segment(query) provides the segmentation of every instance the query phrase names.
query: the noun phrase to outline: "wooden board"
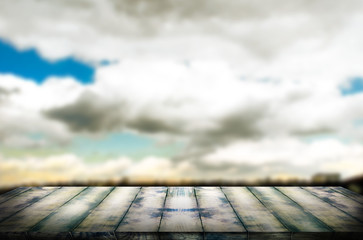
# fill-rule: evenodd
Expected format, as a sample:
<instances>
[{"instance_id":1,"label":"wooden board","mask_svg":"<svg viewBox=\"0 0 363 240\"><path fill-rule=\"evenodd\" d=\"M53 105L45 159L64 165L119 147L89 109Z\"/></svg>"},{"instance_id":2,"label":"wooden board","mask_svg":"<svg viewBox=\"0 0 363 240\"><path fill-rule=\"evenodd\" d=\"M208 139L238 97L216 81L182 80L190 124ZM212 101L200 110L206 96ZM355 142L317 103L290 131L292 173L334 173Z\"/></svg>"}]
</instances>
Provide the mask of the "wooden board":
<instances>
[{"instance_id":1,"label":"wooden board","mask_svg":"<svg viewBox=\"0 0 363 240\"><path fill-rule=\"evenodd\" d=\"M29 187L18 187L20 188L13 189L13 190L0 195L0 204L4 202L9 200L17 195L18 195L24 192L30 190L28 189L32 189Z\"/></svg>"},{"instance_id":2,"label":"wooden board","mask_svg":"<svg viewBox=\"0 0 363 240\"><path fill-rule=\"evenodd\" d=\"M318 197L312 194L306 194L305 190L299 187L277 187L277 189L298 204L308 211L327 225L332 229L337 232L352 231L363 231L363 224L358 221L337 208L331 207L331 205Z\"/></svg>"},{"instance_id":3,"label":"wooden board","mask_svg":"<svg viewBox=\"0 0 363 240\"><path fill-rule=\"evenodd\" d=\"M112 191L83 221L74 229L72 233L73 237L81 238L85 235L84 233L96 233L92 235L105 239L107 235L112 237L115 230L129 208L131 204L140 190L140 187L127 187L123 188L117 188ZM87 235L88 238L90 234Z\"/></svg>"},{"instance_id":4,"label":"wooden board","mask_svg":"<svg viewBox=\"0 0 363 240\"><path fill-rule=\"evenodd\" d=\"M245 187L222 187L222 190L226 195L229 201L233 207L236 213L243 223L247 230L249 234L249 238L253 240L254 236L260 238L269 239L271 236L271 239L290 239L290 233L287 229L254 195Z\"/></svg>"},{"instance_id":5,"label":"wooden board","mask_svg":"<svg viewBox=\"0 0 363 240\"><path fill-rule=\"evenodd\" d=\"M39 201L18 212L0 223L0 232L4 234L1 235L1 239L5 237L11 239L16 238L21 239L21 236L40 221L46 217L65 203L71 199L86 188L84 187L74 187L70 188L61 188L56 190Z\"/></svg>"},{"instance_id":6,"label":"wooden board","mask_svg":"<svg viewBox=\"0 0 363 240\"><path fill-rule=\"evenodd\" d=\"M359 194L348 190L348 189L341 187L331 187L328 189L332 189L332 190L342 194L362 204L363 204L363 196Z\"/></svg>"},{"instance_id":7,"label":"wooden board","mask_svg":"<svg viewBox=\"0 0 363 240\"><path fill-rule=\"evenodd\" d=\"M111 187L95 187L93 188L87 188L74 198L56 210L51 214L33 227L32 227L28 234L33 238L64 238L66 239L70 237L69 232L73 230L109 193L115 188Z\"/></svg>"},{"instance_id":8,"label":"wooden board","mask_svg":"<svg viewBox=\"0 0 363 240\"><path fill-rule=\"evenodd\" d=\"M363 222L363 205L354 200L347 196L337 192L329 188L319 187L304 187L304 189L315 195L319 197L333 206L339 209L352 216L358 220L362 222Z\"/></svg>"},{"instance_id":9,"label":"wooden board","mask_svg":"<svg viewBox=\"0 0 363 240\"><path fill-rule=\"evenodd\" d=\"M125 239L261 239L363 239L363 228L361 196L339 187L42 187L40 188L19 188L0 196L0 229L0 239L110 239L114 240Z\"/></svg>"},{"instance_id":10,"label":"wooden board","mask_svg":"<svg viewBox=\"0 0 363 240\"><path fill-rule=\"evenodd\" d=\"M316 232L322 233L327 232L332 232L333 230L309 212L305 211L301 206L297 204L289 198L277 190L271 187L249 187L248 189L271 211L278 220L292 232L309 232L307 233ZM307 235L307 239L311 238ZM295 236L298 238L298 235Z\"/></svg>"},{"instance_id":11,"label":"wooden board","mask_svg":"<svg viewBox=\"0 0 363 240\"><path fill-rule=\"evenodd\" d=\"M118 239L157 239L157 232L160 224L160 220L162 215L163 206L165 201L167 191L167 187L143 187L132 204L126 215L116 230L115 233Z\"/></svg>"},{"instance_id":12,"label":"wooden board","mask_svg":"<svg viewBox=\"0 0 363 240\"><path fill-rule=\"evenodd\" d=\"M203 229L195 195L194 187L170 187L167 196L160 225L159 232L166 233L160 235L161 238L170 239L181 239L185 238L196 239L202 239L203 235L198 233L203 233Z\"/></svg>"},{"instance_id":13,"label":"wooden board","mask_svg":"<svg viewBox=\"0 0 363 240\"><path fill-rule=\"evenodd\" d=\"M223 193L219 187L195 187L196 193L197 201L200 211L201 220L203 227L204 231L209 233L205 237L206 239L221 238L226 238L247 239L247 232L238 217L235 213L228 200Z\"/></svg>"},{"instance_id":14,"label":"wooden board","mask_svg":"<svg viewBox=\"0 0 363 240\"><path fill-rule=\"evenodd\" d=\"M59 188L60 187L40 187L36 188L32 188L29 190L12 198L11 201L6 201L1 204L0 205L0 222L3 221L12 215L25 208L40 200L41 199Z\"/></svg>"}]
</instances>

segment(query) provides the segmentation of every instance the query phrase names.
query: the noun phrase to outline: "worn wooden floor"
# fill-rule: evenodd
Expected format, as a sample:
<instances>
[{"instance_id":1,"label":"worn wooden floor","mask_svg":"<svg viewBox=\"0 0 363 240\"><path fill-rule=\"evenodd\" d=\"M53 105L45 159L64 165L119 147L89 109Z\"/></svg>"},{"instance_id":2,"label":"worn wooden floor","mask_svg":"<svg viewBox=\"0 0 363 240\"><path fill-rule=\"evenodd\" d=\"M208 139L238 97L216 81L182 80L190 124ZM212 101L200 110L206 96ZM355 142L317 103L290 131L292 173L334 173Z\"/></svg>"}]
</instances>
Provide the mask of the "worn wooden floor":
<instances>
[{"instance_id":1,"label":"worn wooden floor","mask_svg":"<svg viewBox=\"0 0 363 240\"><path fill-rule=\"evenodd\" d=\"M340 187L41 187L37 188L18 188L10 192L0 195L0 239L81 239L85 238L98 239L348 239L363 239L363 197Z\"/></svg>"}]
</instances>

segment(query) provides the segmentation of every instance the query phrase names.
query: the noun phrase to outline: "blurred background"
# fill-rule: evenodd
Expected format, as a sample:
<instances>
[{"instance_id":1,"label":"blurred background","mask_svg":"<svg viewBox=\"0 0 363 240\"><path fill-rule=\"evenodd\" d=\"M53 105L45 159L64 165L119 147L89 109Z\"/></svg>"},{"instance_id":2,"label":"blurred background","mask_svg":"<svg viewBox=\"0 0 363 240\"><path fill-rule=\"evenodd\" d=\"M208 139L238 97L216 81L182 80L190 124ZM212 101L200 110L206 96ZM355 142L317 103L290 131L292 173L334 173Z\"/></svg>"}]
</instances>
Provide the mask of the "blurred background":
<instances>
[{"instance_id":1,"label":"blurred background","mask_svg":"<svg viewBox=\"0 0 363 240\"><path fill-rule=\"evenodd\" d=\"M302 0L248 1L203 0L199 1L163 0L124 0L120 1L72 0L43 1L39 0L0 0L0 189L4 191L19 186L52 185L290 185L341 185L362 193L363 154L363 1Z\"/></svg>"}]
</instances>

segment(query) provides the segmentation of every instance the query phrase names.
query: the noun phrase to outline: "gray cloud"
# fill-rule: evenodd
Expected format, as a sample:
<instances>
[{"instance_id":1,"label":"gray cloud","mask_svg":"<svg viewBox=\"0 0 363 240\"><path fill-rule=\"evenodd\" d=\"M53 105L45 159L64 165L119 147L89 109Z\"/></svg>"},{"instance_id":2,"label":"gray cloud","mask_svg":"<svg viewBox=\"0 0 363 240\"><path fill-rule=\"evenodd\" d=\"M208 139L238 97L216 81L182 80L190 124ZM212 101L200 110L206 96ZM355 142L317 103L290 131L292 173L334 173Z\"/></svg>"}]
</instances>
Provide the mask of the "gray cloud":
<instances>
[{"instance_id":1,"label":"gray cloud","mask_svg":"<svg viewBox=\"0 0 363 240\"><path fill-rule=\"evenodd\" d=\"M4 96L2 97L7 96L15 93L19 93L20 92L19 89L16 88L12 89L5 89L7 88L0 87L0 97Z\"/></svg>"},{"instance_id":2,"label":"gray cloud","mask_svg":"<svg viewBox=\"0 0 363 240\"><path fill-rule=\"evenodd\" d=\"M161 115L159 116L153 116L153 114L148 114L146 110L142 113L138 114L134 117L128 116L128 103L119 101L112 102L108 102L103 98L89 91L83 93L75 102L68 105L46 110L44 114L46 117L60 121L67 125L69 129L75 132L86 132L93 133L108 132L128 128L146 134L153 134L164 133L172 135L183 133L183 126L169 120Z\"/></svg>"},{"instance_id":3,"label":"gray cloud","mask_svg":"<svg viewBox=\"0 0 363 240\"><path fill-rule=\"evenodd\" d=\"M312 1L306 0L290 1L286 0L268 1L262 4L258 1L240 0L236 1L210 0L192 1L160 0L150 1L146 0L100 1L54 1L50 2L42 1L0 1L0 19L3 23L0 33L2 37L38 47L41 52L49 57L61 54L57 51L52 52L53 45L36 42L31 43L23 40L26 36L31 35L32 39L43 38L53 44L69 42L69 49L65 49L68 54L94 57L94 52L83 46L91 46L95 48L104 41L111 46L116 46L120 41L128 46L119 49L112 47L104 55L112 55L114 59L119 53L137 55L141 53L160 54L167 52L176 55L180 54L175 45L179 45L180 41L170 43L174 38L188 40L188 46L183 46L188 53L197 51L195 55L203 54L205 50L201 44L189 37L205 37L220 40L221 47L228 46L232 43L238 48L242 49L260 58L270 58L279 54L282 50L295 43L305 39L322 39L325 44L338 35L340 29L348 22L349 18L362 11L363 5L362 1L354 0L348 2L323 0ZM95 38L96 46L90 45L89 41L91 37ZM165 41L169 41L167 45L163 44L165 50L160 51L160 45ZM157 39L161 42L150 43L150 38Z\"/></svg>"},{"instance_id":4,"label":"gray cloud","mask_svg":"<svg viewBox=\"0 0 363 240\"><path fill-rule=\"evenodd\" d=\"M138 117L127 122L127 127L131 128L143 133L159 133L176 134L181 133L182 129L181 128L183 127L169 120L162 117L158 117L144 116L143 115Z\"/></svg>"},{"instance_id":5,"label":"gray cloud","mask_svg":"<svg viewBox=\"0 0 363 240\"><path fill-rule=\"evenodd\" d=\"M91 92L84 92L79 98L76 102L65 106L59 107L45 111L44 113L47 117L58 120L65 123L70 129L76 132L84 131L95 132L109 131L114 130L122 126L124 122L124 117L122 113L123 104L106 103L100 97L95 94Z\"/></svg>"},{"instance_id":6,"label":"gray cloud","mask_svg":"<svg viewBox=\"0 0 363 240\"><path fill-rule=\"evenodd\" d=\"M240 139L247 139L259 137L262 134L258 127L259 120L263 118L267 113L268 108L264 105L259 106L254 106L247 109L242 110L238 110L218 120L217 127L202 133L197 139L198 145L213 145L217 142L219 144L224 143L228 143L233 140Z\"/></svg>"}]
</instances>

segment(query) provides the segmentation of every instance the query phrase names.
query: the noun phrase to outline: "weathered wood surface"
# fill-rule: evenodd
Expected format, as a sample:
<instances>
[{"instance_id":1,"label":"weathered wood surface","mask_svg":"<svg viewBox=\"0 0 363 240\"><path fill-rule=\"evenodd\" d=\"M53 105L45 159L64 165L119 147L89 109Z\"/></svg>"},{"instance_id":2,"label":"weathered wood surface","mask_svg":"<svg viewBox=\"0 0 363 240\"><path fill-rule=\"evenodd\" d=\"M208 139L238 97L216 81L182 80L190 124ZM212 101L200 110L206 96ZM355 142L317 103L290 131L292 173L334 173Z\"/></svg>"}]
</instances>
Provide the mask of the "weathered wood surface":
<instances>
[{"instance_id":1,"label":"weathered wood surface","mask_svg":"<svg viewBox=\"0 0 363 240\"><path fill-rule=\"evenodd\" d=\"M186 238L193 239L202 239L203 236L198 233L203 233L203 229L194 189L193 187L169 187L168 192L164 207L160 225L159 232L165 232L160 237L167 239L182 239Z\"/></svg>"},{"instance_id":2,"label":"weathered wood surface","mask_svg":"<svg viewBox=\"0 0 363 240\"><path fill-rule=\"evenodd\" d=\"M140 190L140 187L126 187L122 188L116 188L109 194L107 198L100 203L99 206L92 211L73 231L72 235L77 238L81 238L93 236L95 238L96 236L106 240L107 238L114 239L114 232L118 225L121 221L124 216L127 212L131 204Z\"/></svg>"},{"instance_id":3,"label":"weathered wood surface","mask_svg":"<svg viewBox=\"0 0 363 240\"><path fill-rule=\"evenodd\" d=\"M332 190L347 196L352 199L362 204L363 204L363 196L357 193L351 191L345 188L341 187L331 187L328 189L332 189Z\"/></svg>"},{"instance_id":4,"label":"weathered wood surface","mask_svg":"<svg viewBox=\"0 0 363 240\"><path fill-rule=\"evenodd\" d=\"M31 205L49 194L59 188L55 187L42 187L40 188L33 188L28 191L27 191L22 194L18 195L11 199L11 201L7 201L0 205L0 222L5 220L7 218L21 210Z\"/></svg>"},{"instance_id":5,"label":"weathered wood surface","mask_svg":"<svg viewBox=\"0 0 363 240\"><path fill-rule=\"evenodd\" d=\"M332 229L337 232L342 232L347 231L348 228L351 231L358 231L363 229L363 223L361 223L349 215L337 208L331 207L331 205L323 200L312 194L306 194L305 190L299 187L278 187L277 189L295 202L301 206L307 211L313 214Z\"/></svg>"},{"instance_id":6,"label":"weathered wood surface","mask_svg":"<svg viewBox=\"0 0 363 240\"><path fill-rule=\"evenodd\" d=\"M167 191L167 187L144 187L139 193L136 198L133 202L124 219L123 218L115 232L118 239L157 239L157 234L161 219L163 206L165 201Z\"/></svg>"},{"instance_id":7,"label":"weathered wood surface","mask_svg":"<svg viewBox=\"0 0 363 240\"><path fill-rule=\"evenodd\" d=\"M270 237L281 239L290 239L290 233L288 229L271 213L271 211L262 204L246 187L222 187L222 191L225 193L229 200L236 213L244 225L247 230L249 234L249 239L253 239L255 236L262 237L263 233L266 233L264 237L268 239Z\"/></svg>"},{"instance_id":8,"label":"weathered wood surface","mask_svg":"<svg viewBox=\"0 0 363 240\"><path fill-rule=\"evenodd\" d=\"M41 188L19 188L7 193L0 195L0 239L155 239L314 239L363 239L363 205L361 196L341 187L43 187Z\"/></svg>"},{"instance_id":9,"label":"weathered wood surface","mask_svg":"<svg viewBox=\"0 0 363 240\"><path fill-rule=\"evenodd\" d=\"M35 225L40 221L49 215L75 196L85 189L85 187L73 187L69 188L62 188L55 191L50 194L42 199L42 201L38 201L21 211L13 215L6 220L0 223L0 231L4 231L11 230L14 232L27 232Z\"/></svg>"},{"instance_id":10,"label":"weathered wood surface","mask_svg":"<svg viewBox=\"0 0 363 240\"><path fill-rule=\"evenodd\" d=\"M306 232L310 233L314 232L318 232L325 236L328 232L328 237L332 237L333 228L332 229L311 213L307 211L301 206L297 204L285 195L276 189L271 187L249 187L250 191L272 212L277 219L292 232L298 233L299 232ZM300 235L296 234L295 238L300 238ZM312 237L307 236L306 239L310 239ZM306 237L301 237L304 239Z\"/></svg>"},{"instance_id":11,"label":"weathered wood surface","mask_svg":"<svg viewBox=\"0 0 363 240\"><path fill-rule=\"evenodd\" d=\"M94 188L88 188L80 193L80 194L70 201L56 210L47 217L32 227L29 233L32 238L41 238L45 237L60 238L69 238L70 233L81 221L85 219L90 212L115 188L109 187L96 187Z\"/></svg>"},{"instance_id":12,"label":"weathered wood surface","mask_svg":"<svg viewBox=\"0 0 363 240\"><path fill-rule=\"evenodd\" d=\"M224 237L226 238L247 239L246 230L236 214L235 214L234 210L226 197L219 187L195 187L197 200L199 206L201 219L204 231L207 232L206 237L208 239L212 238L213 239L217 236L220 238Z\"/></svg>"},{"instance_id":13,"label":"weathered wood surface","mask_svg":"<svg viewBox=\"0 0 363 240\"><path fill-rule=\"evenodd\" d=\"M305 189L315 195L337 208L354 217L360 221L363 222L363 205L351 199L351 198L341 194L329 188L319 187L306 187L303 189Z\"/></svg>"},{"instance_id":14,"label":"weathered wood surface","mask_svg":"<svg viewBox=\"0 0 363 240\"><path fill-rule=\"evenodd\" d=\"M21 187L17 188L11 191L5 193L1 195L0 196L0 204L16 196L17 195L21 194L21 193L26 191L30 189L30 187Z\"/></svg>"}]
</instances>

